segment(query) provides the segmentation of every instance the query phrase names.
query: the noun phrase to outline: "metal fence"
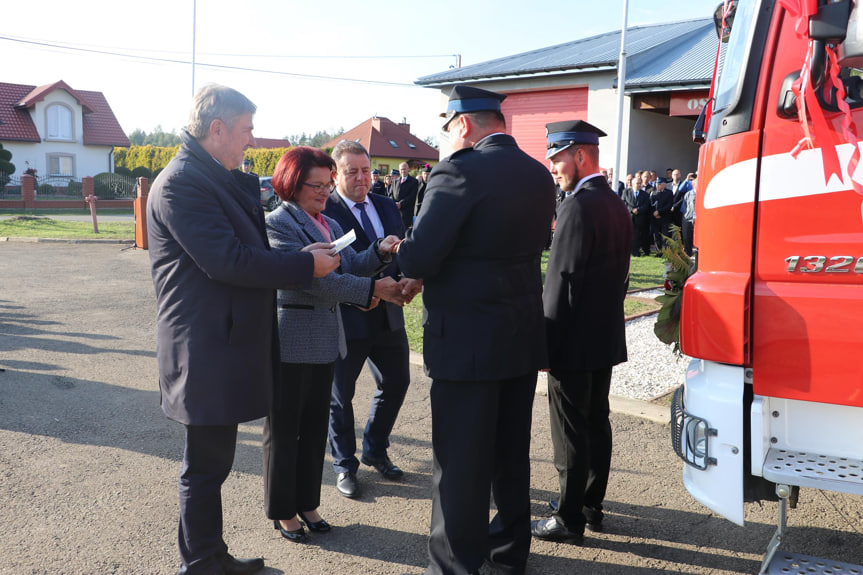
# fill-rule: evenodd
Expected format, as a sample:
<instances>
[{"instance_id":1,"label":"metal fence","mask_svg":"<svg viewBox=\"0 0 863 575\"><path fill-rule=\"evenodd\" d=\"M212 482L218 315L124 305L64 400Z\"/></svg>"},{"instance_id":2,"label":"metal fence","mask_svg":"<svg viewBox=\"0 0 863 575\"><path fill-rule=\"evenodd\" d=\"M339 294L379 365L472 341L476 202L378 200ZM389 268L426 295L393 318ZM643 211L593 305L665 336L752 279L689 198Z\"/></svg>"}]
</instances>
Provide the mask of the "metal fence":
<instances>
[{"instance_id":1,"label":"metal fence","mask_svg":"<svg viewBox=\"0 0 863 575\"><path fill-rule=\"evenodd\" d=\"M35 190L35 200L74 200L83 199L81 180L70 177L60 176L36 177ZM136 195L136 178L129 176L111 173L103 173L94 177L94 194L100 199L134 199ZM21 200L21 177L0 175L0 199Z\"/></svg>"}]
</instances>

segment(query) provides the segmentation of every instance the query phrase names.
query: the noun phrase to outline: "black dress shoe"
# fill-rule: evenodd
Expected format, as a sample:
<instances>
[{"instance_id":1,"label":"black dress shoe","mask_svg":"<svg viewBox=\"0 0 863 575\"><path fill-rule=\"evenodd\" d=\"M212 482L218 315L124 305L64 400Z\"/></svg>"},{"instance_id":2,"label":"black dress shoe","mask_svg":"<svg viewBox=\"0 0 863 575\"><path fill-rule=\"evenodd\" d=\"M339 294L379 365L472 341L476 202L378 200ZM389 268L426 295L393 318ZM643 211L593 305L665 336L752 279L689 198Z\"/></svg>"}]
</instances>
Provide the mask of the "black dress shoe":
<instances>
[{"instance_id":1,"label":"black dress shoe","mask_svg":"<svg viewBox=\"0 0 863 575\"><path fill-rule=\"evenodd\" d=\"M300 543L308 541L308 536L302 524L298 530L288 530L281 526L281 522L276 519L273 523L274 529L277 529L283 537L291 541Z\"/></svg>"},{"instance_id":2,"label":"black dress shoe","mask_svg":"<svg viewBox=\"0 0 863 575\"><path fill-rule=\"evenodd\" d=\"M401 478L403 475L403 471L391 462L387 455L380 458L373 458L363 454L361 458L362 463L373 467L386 478L391 480Z\"/></svg>"},{"instance_id":3,"label":"black dress shoe","mask_svg":"<svg viewBox=\"0 0 863 575\"><path fill-rule=\"evenodd\" d=\"M264 568L264 561L262 558L244 559L237 559L227 553L218 557L223 572L227 575L246 575L254 573Z\"/></svg>"},{"instance_id":4,"label":"black dress shoe","mask_svg":"<svg viewBox=\"0 0 863 575\"><path fill-rule=\"evenodd\" d=\"M602 519L592 520L588 518L586 525L586 529L592 532L602 532L603 528ZM558 512L559 506L559 500L550 500L548 503L550 510L554 513Z\"/></svg>"},{"instance_id":5,"label":"black dress shoe","mask_svg":"<svg viewBox=\"0 0 863 575\"><path fill-rule=\"evenodd\" d=\"M583 534L569 530L563 525L553 516L550 518L531 522L531 532L534 537L544 540L569 543L579 545L583 545Z\"/></svg>"},{"instance_id":6,"label":"black dress shoe","mask_svg":"<svg viewBox=\"0 0 863 575\"><path fill-rule=\"evenodd\" d=\"M308 520L302 512L298 512L297 514L299 517L312 532L328 532L331 530L331 526L326 520L322 519L315 522Z\"/></svg>"},{"instance_id":7,"label":"black dress shoe","mask_svg":"<svg viewBox=\"0 0 863 575\"><path fill-rule=\"evenodd\" d=\"M337 475L336 487L339 493L345 497L350 498L356 498L359 494L359 485L354 473L344 472Z\"/></svg>"}]
</instances>

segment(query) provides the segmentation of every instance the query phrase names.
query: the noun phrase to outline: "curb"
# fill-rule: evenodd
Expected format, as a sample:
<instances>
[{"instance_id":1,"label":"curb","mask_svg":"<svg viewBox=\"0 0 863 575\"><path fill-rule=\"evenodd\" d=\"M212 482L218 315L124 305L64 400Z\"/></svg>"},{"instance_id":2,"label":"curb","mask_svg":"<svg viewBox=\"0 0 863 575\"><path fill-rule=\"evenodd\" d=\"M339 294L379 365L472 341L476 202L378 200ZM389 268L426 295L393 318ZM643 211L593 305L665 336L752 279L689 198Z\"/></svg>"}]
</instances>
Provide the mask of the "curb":
<instances>
[{"instance_id":1,"label":"curb","mask_svg":"<svg viewBox=\"0 0 863 575\"><path fill-rule=\"evenodd\" d=\"M58 243L81 244L103 243L130 244L134 245L135 239L72 239L50 238L15 237L0 237L0 242L38 243Z\"/></svg>"},{"instance_id":2,"label":"curb","mask_svg":"<svg viewBox=\"0 0 863 575\"><path fill-rule=\"evenodd\" d=\"M648 401L613 395L609 395L609 401L611 412L642 418L649 421L667 426L670 422L670 411L667 407L653 404ZM539 372L537 382L536 395L547 396L547 376L545 372ZM416 366L423 366L423 355L410 350L409 363Z\"/></svg>"}]
</instances>

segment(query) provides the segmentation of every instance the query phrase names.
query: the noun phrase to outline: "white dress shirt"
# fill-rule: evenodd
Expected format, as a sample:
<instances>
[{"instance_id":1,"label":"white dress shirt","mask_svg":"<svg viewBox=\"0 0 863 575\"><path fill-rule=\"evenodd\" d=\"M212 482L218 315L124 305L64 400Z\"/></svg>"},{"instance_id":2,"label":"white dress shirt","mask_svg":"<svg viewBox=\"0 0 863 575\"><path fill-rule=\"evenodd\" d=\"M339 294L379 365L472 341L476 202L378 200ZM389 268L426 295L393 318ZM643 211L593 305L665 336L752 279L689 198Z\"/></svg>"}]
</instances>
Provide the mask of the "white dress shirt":
<instances>
[{"instance_id":1,"label":"white dress shirt","mask_svg":"<svg viewBox=\"0 0 863 575\"><path fill-rule=\"evenodd\" d=\"M384 238L385 236L383 225L374 205L371 200L367 197L365 201L366 206L365 210L370 220L375 231L379 238ZM355 218L359 225L360 229L363 229L361 218L361 213L360 209L356 208L357 203L348 198L339 191L337 192L341 198L349 208L350 211Z\"/></svg>"}]
</instances>

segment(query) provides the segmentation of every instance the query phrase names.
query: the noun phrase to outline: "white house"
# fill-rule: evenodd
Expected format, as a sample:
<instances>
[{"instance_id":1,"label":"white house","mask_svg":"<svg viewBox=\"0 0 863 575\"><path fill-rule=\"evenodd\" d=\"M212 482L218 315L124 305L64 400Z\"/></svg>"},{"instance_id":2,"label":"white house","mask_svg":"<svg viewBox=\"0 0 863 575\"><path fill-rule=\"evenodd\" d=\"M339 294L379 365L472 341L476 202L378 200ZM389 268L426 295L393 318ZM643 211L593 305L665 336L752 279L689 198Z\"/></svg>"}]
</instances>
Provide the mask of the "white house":
<instances>
[{"instance_id":1,"label":"white house","mask_svg":"<svg viewBox=\"0 0 863 575\"><path fill-rule=\"evenodd\" d=\"M114 165L113 148L131 146L102 92L75 90L61 80L53 84L42 86L0 83L0 143L13 154L11 161L16 167L14 177L20 177L29 168L35 169L39 178L54 176L79 180L83 177L113 171Z\"/></svg>"}]
</instances>

